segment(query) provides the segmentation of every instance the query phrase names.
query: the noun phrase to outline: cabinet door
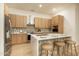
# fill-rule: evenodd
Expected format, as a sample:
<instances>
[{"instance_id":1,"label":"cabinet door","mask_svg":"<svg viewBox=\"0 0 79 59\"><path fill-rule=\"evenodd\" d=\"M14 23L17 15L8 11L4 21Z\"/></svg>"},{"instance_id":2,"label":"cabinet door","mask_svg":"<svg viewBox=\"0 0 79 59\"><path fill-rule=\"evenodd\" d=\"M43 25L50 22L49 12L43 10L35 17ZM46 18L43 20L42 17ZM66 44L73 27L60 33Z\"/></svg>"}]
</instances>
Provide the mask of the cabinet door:
<instances>
[{"instance_id":1,"label":"cabinet door","mask_svg":"<svg viewBox=\"0 0 79 59\"><path fill-rule=\"evenodd\" d=\"M59 16L59 26L58 24L59 28L57 29L59 29L59 33L63 33L64 31L64 17L63 16Z\"/></svg>"},{"instance_id":2,"label":"cabinet door","mask_svg":"<svg viewBox=\"0 0 79 59\"><path fill-rule=\"evenodd\" d=\"M51 26L51 20L49 18L48 23L48 28L52 27Z\"/></svg>"},{"instance_id":3,"label":"cabinet door","mask_svg":"<svg viewBox=\"0 0 79 59\"><path fill-rule=\"evenodd\" d=\"M58 16L56 16L53 18L54 22L54 26L57 25L58 25L59 21Z\"/></svg>"},{"instance_id":4,"label":"cabinet door","mask_svg":"<svg viewBox=\"0 0 79 59\"><path fill-rule=\"evenodd\" d=\"M45 20L45 28L48 28L49 26L48 20Z\"/></svg>"},{"instance_id":5,"label":"cabinet door","mask_svg":"<svg viewBox=\"0 0 79 59\"><path fill-rule=\"evenodd\" d=\"M17 44L23 43L22 42L22 35L20 34L15 35L17 36Z\"/></svg>"},{"instance_id":6,"label":"cabinet door","mask_svg":"<svg viewBox=\"0 0 79 59\"><path fill-rule=\"evenodd\" d=\"M40 28L45 28L45 19L41 19L40 22Z\"/></svg>"},{"instance_id":7,"label":"cabinet door","mask_svg":"<svg viewBox=\"0 0 79 59\"><path fill-rule=\"evenodd\" d=\"M43 19L39 18L39 24L38 22L39 26L38 24L39 28L42 28L43 24L42 25L42 20Z\"/></svg>"},{"instance_id":8,"label":"cabinet door","mask_svg":"<svg viewBox=\"0 0 79 59\"><path fill-rule=\"evenodd\" d=\"M27 36L28 35L24 34L22 36L22 41L23 43L28 42Z\"/></svg>"},{"instance_id":9,"label":"cabinet door","mask_svg":"<svg viewBox=\"0 0 79 59\"><path fill-rule=\"evenodd\" d=\"M20 27L19 26L20 19L18 15L16 15L16 27Z\"/></svg>"},{"instance_id":10,"label":"cabinet door","mask_svg":"<svg viewBox=\"0 0 79 59\"><path fill-rule=\"evenodd\" d=\"M51 27L55 26L54 25L54 18L52 18L51 21Z\"/></svg>"},{"instance_id":11,"label":"cabinet door","mask_svg":"<svg viewBox=\"0 0 79 59\"><path fill-rule=\"evenodd\" d=\"M23 27L27 27L27 17L25 16L23 16Z\"/></svg>"},{"instance_id":12,"label":"cabinet door","mask_svg":"<svg viewBox=\"0 0 79 59\"><path fill-rule=\"evenodd\" d=\"M12 39L11 43L12 41L12 44L16 44L17 42L17 36L12 34L11 41Z\"/></svg>"},{"instance_id":13,"label":"cabinet door","mask_svg":"<svg viewBox=\"0 0 79 59\"><path fill-rule=\"evenodd\" d=\"M39 18L35 18L35 28L39 28Z\"/></svg>"},{"instance_id":14,"label":"cabinet door","mask_svg":"<svg viewBox=\"0 0 79 59\"><path fill-rule=\"evenodd\" d=\"M10 17L11 27L16 27L16 16L15 15L11 15L10 13Z\"/></svg>"},{"instance_id":15,"label":"cabinet door","mask_svg":"<svg viewBox=\"0 0 79 59\"><path fill-rule=\"evenodd\" d=\"M24 17L23 16L19 16L20 20L19 18L19 27L24 27Z\"/></svg>"},{"instance_id":16,"label":"cabinet door","mask_svg":"<svg viewBox=\"0 0 79 59\"><path fill-rule=\"evenodd\" d=\"M43 25L44 21L43 19L40 19L40 25L41 27L39 28L44 28L44 23Z\"/></svg>"}]
</instances>

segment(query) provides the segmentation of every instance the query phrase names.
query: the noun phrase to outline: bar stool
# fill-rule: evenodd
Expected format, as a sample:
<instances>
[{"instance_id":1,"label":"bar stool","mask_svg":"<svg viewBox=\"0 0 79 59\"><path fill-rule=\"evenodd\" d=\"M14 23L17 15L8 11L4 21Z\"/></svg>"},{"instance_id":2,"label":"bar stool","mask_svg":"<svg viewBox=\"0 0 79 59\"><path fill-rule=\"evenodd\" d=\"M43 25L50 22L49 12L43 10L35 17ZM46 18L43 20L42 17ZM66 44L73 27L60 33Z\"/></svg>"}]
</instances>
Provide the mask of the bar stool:
<instances>
[{"instance_id":1,"label":"bar stool","mask_svg":"<svg viewBox=\"0 0 79 59\"><path fill-rule=\"evenodd\" d=\"M61 56L60 53L60 48L64 49L63 50L62 55L64 55L65 51L64 52L65 46L65 42L63 41L55 41L54 43L53 50L54 53L55 46L57 49L57 55L60 56ZM53 54L53 55L54 55L55 54Z\"/></svg>"},{"instance_id":2,"label":"bar stool","mask_svg":"<svg viewBox=\"0 0 79 59\"><path fill-rule=\"evenodd\" d=\"M65 45L65 55L69 54L68 53L68 49L67 51L68 45L66 42L69 41L71 41L71 39L66 39L68 38L64 39Z\"/></svg>"},{"instance_id":3,"label":"bar stool","mask_svg":"<svg viewBox=\"0 0 79 59\"><path fill-rule=\"evenodd\" d=\"M47 57L49 55L49 51L50 51L52 56L52 44L47 43L43 43L45 44L42 44L42 50L44 50ZM42 55L42 52L41 53Z\"/></svg>"},{"instance_id":4,"label":"bar stool","mask_svg":"<svg viewBox=\"0 0 79 59\"><path fill-rule=\"evenodd\" d=\"M72 50L74 49L72 49L74 46L75 51L74 51L77 57L78 55L76 47L76 42L75 42L71 40L70 41L66 41L67 47L67 56L69 53L68 54L69 50L69 46L71 49L70 48L71 52L71 55L73 55L73 51Z\"/></svg>"}]
</instances>

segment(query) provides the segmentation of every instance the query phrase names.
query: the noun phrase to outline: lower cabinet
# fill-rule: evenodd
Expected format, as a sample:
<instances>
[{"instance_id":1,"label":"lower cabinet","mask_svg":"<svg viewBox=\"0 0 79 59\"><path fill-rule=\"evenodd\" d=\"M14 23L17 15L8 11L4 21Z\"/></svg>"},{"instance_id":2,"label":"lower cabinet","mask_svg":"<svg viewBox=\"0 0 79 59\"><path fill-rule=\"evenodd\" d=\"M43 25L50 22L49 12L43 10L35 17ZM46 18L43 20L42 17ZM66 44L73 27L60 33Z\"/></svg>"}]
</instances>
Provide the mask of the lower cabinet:
<instances>
[{"instance_id":1,"label":"lower cabinet","mask_svg":"<svg viewBox=\"0 0 79 59\"><path fill-rule=\"evenodd\" d=\"M28 42L27 35L28 34L13 34L11 35L12 43L13 44L18 44Z\"/></svg>"}]
</instances>

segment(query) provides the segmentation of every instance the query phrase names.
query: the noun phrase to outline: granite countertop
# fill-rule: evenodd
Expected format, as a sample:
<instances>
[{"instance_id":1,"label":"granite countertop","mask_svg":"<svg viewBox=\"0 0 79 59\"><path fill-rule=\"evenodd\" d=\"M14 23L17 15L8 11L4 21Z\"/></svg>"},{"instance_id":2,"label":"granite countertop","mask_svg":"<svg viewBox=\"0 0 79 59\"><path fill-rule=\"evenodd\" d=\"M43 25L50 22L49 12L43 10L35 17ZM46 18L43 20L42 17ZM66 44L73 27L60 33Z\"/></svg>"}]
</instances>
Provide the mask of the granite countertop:
<instances>
[{"instance_id":1,"label":"granite countertop","mask_svg":"<svg viewBox=\"0 0 79 59\"><path fill-rule=\"evenodd\" d=\"M70 35L62 34L53 34L41 35L32 34L30 35L38 40L43 40L54 39L61 38L72 37Z\"/></svg>"}]
</instances>

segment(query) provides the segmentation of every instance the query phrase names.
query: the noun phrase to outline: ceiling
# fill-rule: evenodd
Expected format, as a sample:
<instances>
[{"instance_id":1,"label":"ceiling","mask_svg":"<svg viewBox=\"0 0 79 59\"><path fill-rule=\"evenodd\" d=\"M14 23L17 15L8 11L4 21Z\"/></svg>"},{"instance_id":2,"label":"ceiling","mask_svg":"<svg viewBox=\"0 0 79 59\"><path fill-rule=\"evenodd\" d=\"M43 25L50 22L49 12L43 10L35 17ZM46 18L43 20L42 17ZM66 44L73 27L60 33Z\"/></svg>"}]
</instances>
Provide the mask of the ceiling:
<instances>
[{"instance_id":1,"label":"ceiling","mask_svg":"<svg viewBox=\"0 0 79 59\"><path fill-rule=\"evenodd\" d=\"M69 8L74 7L75 4L69 3L71 4L67 3L10 3L6 4L10 7L8 8L13 8L22 10L26 11L30 11L35 12L48 14L52 14L62 10L66 8ZM39 5L41 4L42 6L40 9ZM56 10L51 10L54 9Z\"/></svg>"}]
</instances>

